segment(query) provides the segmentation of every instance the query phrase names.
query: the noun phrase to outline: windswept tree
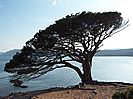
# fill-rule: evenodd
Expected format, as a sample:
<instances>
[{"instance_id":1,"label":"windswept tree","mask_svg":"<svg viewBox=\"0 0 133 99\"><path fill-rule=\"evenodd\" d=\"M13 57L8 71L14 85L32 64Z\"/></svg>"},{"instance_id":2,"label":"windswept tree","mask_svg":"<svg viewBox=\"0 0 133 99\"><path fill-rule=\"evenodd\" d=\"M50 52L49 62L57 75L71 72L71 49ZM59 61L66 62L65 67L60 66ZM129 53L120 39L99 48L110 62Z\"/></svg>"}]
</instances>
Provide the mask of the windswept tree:
<instances>
[{"instance_id":1,"label":"windswept tree","mask_svg":"<svg viewBox=\"0 0 133 99\"><path fill-rule=\"evenodd\" d=\"M110 37L114 34L122 30L126 27L128 26L128 21L123 21L123 18L121 17L121 13L115 12L107 12L99 13L101 12L96 13L88 12L81 12L83 13L78 13L74 15L68 15L65 17L55 22L55 24L51 25L44 30L40 30L39 32L35 34L33 38L26 42L26 44L20 52L13 56L13 59L9 60L11 61L5 65L5 71L10 73L14 73L13 78L14 79L19 79L23 80L27 79L29 80L40 76L47 73L47 72L52 71L58 68L67 67L71 68L71 69L75 70L81 79L82 83L91 83L93 80L91 74L92 63L92 59L95 54L102 45L102 42L106 39ZM77 65L74 63L78 63L79 66L75 66Z\"/></svg>"}]
</instances>

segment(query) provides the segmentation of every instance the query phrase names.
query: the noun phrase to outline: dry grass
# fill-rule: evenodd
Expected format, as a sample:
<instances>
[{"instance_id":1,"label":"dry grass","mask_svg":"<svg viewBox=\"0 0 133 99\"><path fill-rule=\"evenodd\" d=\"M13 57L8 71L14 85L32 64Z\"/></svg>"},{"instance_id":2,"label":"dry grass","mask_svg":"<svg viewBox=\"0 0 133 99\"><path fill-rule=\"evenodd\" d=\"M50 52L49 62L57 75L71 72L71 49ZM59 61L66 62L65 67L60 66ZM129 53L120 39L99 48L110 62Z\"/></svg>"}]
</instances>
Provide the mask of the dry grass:
<instances>
[{"instance_id":1,"label":"dry grass","mask_svg":"<svg viewBox=\"0 0 133 99\"><path fill-rule=\"evenodd\" d=\"M84 86L79 88L75 87L65 88L56 88L44 90L36 91L27 92L23 93L19 92L21 93L14 93L8 96L1 98L0 99L111 99L113 94L118 91L121 91L128 90L126 89L133 86L132 84L116 83L107 83L101 82L103 83L96 82L98 83L85 85Z\"/></svg>"},{"instance_id":2,"label":"dry grass","mask_svg":"<svg viewBox=\"0 0 133 99\"><path fill-rule=\"evenodd\" d=\"M43 93L39 95L37 95L31 98L34 99L111 99L112 95L117 91L122 89L118 86L108 85L85 85L84 87L77 89L69 89L61 91L57 91L53 92Z\"/></svg>"}]
</instances>

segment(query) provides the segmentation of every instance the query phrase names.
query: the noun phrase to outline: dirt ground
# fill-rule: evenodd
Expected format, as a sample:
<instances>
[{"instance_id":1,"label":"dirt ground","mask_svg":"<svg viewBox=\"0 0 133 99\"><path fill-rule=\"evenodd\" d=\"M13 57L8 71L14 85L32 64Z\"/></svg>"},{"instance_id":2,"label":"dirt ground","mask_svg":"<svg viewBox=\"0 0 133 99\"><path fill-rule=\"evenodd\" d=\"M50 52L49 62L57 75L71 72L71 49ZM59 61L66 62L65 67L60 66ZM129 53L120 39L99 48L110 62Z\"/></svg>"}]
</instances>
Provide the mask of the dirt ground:
<instances>
[{"instance_id":1,"label":"dirt ground","mask_svg":"<svg viewBox=\"0 0 133 99\"><path fill-rule=\"evenodd\" d=\"M120 89L115 86L109 85L110 86L106 86L102 85L104 86L90 85L85 85L84 87L77 89L71 89L60 91L51 92L47 93L43 93L39 95L33 96L32 99L111 99L112 96L114 92L115 92Z\"/></svg>"},{"instance_id":2,"label":"dirt ground","mask_svg":"<svg viewBox=\"0 0 133 99\"><path fill-rule=\"evenodd\" d=\"M114 83L101 83L99 84L88 84L81 87L82 86L77 85L73 87L67 88L53 88L45 90L36 91L21 93L22 92L18 93L13 93L8 96L0 98L1 99L112 99L112 96L115 92L120 91L126 90L129 86L133 86L133 85L126 84Z\"/></svg>"}]
</instances>

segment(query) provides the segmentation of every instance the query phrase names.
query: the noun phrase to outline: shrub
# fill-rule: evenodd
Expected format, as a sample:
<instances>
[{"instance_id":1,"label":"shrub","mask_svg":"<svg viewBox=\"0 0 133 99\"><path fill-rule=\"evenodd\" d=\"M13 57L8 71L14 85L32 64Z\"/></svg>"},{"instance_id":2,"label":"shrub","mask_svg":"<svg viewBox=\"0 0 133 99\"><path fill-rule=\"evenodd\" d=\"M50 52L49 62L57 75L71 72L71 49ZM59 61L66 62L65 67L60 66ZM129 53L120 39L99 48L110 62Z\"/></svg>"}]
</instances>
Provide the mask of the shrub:
<instances>
[{"instance_id":1,"label":"shrub","mask_svg":"<svg viewBox=\"0 0 133 99\"><path fill-rule=\"evenodd\" d=\"M129 86L131 87L128 87L126 94L126 99L133 99L133 86Z\"/></svg>"},{"instance_id":2,"label":"shrub","mask_svg":"<svg viewBox=\"0 0 133 99\"><path fill-rule=\"evenodd\" d=\"M122 92L117 92L113 94L112 99L125 99L125 94ZM133 98L132 97L132 99L133 99Z\"/></svg>"}]
</instances>

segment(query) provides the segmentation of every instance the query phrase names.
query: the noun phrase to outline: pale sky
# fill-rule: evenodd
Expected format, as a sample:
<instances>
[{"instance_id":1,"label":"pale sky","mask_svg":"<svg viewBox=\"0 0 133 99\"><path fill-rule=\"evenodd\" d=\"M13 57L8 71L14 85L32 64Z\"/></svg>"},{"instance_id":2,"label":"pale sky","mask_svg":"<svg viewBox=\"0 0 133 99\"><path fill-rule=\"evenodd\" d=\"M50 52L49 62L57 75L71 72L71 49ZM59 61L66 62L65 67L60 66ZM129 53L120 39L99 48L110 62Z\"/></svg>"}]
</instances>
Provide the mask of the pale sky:
<instances>
[{"instance_id":1,"label":"pale sky","mask_svg":"<svg viewBox=\"0 0 133 99\"><path fill-rule=\"evenodd\" d=\"M25 42L33 37L33 35L41 29L45 29L47 27L55 21L67 15L73 14L84 11L99 12L116 11L121 12L124 19L127 20L129 19L131 25L127 28L119 33L116 34L110 38L104 41L102 49L127 48L133 48L132 41L133 43L133 32L132 34L133 28L133 12L132 14L133 5L132 0L0 0L0 51L7 51L13 49L21 49L25 44Z\"/></svg>"}]
</instances>

